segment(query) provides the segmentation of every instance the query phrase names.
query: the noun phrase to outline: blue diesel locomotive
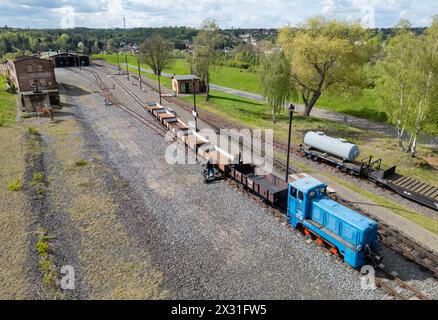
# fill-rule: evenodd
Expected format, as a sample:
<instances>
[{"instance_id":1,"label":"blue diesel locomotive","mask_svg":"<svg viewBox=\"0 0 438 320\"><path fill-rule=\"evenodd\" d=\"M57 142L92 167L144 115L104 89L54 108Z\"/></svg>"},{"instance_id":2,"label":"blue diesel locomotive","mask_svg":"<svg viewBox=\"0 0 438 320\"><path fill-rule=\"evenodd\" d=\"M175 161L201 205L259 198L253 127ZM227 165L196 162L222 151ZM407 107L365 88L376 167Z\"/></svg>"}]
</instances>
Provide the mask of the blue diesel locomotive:
<instances>
[{"instance_id":1,"label":"blue diesel locomotive","mask_svg":"<svg viewBox=\"0 0 438 320\"><path fill-rule=\"evenodd\" d=\"M314 178L310 177L306 177L293 182L289 183L287 216L289 221L294 228L302 228L307 235L312 234L317 237L317 241L321 244L325 243L330 246L330 251L335 254L340 254L343 258L345 262L354 268L358 268L368 263L380 264L382 258L379 253L378 228L378 223L328 198L326 191L327 186Z\"/></svg>"}]
</instances>

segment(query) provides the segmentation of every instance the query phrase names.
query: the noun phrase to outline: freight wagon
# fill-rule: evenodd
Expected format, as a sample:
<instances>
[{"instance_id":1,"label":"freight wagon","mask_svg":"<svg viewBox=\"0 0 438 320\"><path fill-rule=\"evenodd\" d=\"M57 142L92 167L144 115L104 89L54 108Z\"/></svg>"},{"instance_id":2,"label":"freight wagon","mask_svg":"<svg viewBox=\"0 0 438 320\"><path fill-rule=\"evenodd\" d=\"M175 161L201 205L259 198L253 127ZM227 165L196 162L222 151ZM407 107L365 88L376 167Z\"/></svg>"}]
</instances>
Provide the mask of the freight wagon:
<instances>
[{"instance_id":1,"label":"freight wagon","mask_svg":"<svg viewBox=\"0 0 438 320\"><path fill-rule=\"evenodd\" d=\"M259 196L267 202L273 204L271 205L285 206L287 197L288 183L273 174L269 174L252 164L234 164L229 166L228 171L230 176L245 186L254 193Z\"/></svg>"}]
</instances>

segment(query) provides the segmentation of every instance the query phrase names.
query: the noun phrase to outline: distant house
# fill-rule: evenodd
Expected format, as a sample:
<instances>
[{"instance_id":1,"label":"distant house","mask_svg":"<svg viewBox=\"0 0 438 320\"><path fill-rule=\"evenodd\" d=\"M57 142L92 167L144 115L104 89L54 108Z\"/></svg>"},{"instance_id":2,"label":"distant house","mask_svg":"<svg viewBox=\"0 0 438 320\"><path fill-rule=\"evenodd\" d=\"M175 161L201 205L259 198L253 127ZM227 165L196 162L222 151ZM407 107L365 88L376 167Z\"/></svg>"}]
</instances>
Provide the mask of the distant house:
<instances>
[{"instance_id":1,"label":"distant house","mask_svg":"<svg viewBox=\"0 0 438 320\"><path fill-rule=\"evenodd\" d=\"M3 71L9 80L16 88L20 96L23 111L32 112L36 111L36 107L42 106L59 105L59 94L55 75L53 62L51 60L41 59L35 56L25 56L12 60L8 60Z\"/></svg>"},{"instance_id":2,"label":"distant house","mask_svg":"<svg viewBox=\"0 0 438 320\"><path fill-rule=\"evenodd\" d=\"M195 93L204 92L205 92L205 87L203 83L200 79L200 78L195 75L174 75L172 78L172 87L173 91L177 94L188 94L193 93L193 85L194 83Z\"/></svg>"}]
</instances>

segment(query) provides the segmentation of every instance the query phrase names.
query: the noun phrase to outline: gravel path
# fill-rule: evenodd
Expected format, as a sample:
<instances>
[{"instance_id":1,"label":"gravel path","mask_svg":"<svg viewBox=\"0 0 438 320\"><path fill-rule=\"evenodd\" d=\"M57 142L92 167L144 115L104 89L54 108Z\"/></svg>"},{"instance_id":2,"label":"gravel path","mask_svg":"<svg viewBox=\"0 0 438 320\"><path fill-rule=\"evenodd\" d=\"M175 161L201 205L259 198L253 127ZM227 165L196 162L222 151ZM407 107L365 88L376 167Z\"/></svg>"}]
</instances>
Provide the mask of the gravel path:
<instances>
[{"instance_id":1,"label":"gravel path","mask_svg":"<svg viewBox=\"0 0 438 320\"><path fill-rule=\"evenodd\" d=\"M360 285L360 275L312 243L307 243L300 234L294 232L274 218L262 208L223 182L204 186L200 173L201 167L197 165L170 165L165 162L164 156L167 145L162 138L140 124L120 109L105 107L103 100L99 95L93 94L103 108L88 108L80 103L79 98L71 97L77 107L72 109L90 131L85 133L87 142L98 150L105 162L123 178L130 195L129 204L119 200L119 218L129 235L150 255L155 267L163 273L162 288L168 292L170 298L218 299L222 298L277 299L381 299L386 296L380 291L361 290ZM57 69L57 77L59 81L73 86L85 80L67 70Z\"/></svg>"}]
</instances>

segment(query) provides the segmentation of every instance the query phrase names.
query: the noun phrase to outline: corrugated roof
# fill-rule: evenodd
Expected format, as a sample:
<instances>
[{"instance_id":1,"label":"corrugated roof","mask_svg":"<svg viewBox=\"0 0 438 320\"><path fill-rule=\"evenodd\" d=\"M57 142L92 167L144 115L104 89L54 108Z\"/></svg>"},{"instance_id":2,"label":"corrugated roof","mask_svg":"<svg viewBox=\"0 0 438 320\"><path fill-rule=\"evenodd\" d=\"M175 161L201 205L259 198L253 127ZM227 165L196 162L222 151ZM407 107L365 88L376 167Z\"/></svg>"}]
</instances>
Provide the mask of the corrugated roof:
<instances>
[{"instance_id":1,"label":"corrugated roof","mask_svg":"<svg viewBox=\"0 0 438 320\"><path fill-rule=\"evenodd\" d=\"M177 80L199 80L200 78L195 75L177 75L173 77Z\"/></svg>"}]
</instances>

